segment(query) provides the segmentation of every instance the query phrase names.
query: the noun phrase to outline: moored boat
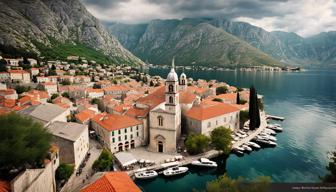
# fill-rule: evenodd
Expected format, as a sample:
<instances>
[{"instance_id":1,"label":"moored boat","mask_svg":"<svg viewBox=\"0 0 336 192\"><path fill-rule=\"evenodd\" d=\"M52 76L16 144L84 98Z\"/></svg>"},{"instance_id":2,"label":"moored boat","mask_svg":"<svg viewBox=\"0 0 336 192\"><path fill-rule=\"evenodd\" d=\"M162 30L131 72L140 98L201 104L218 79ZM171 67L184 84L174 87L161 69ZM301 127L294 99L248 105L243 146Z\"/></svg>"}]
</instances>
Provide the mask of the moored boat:
<instances>
[{"instance_id":1,"label":"moored boat","mask_svg":"<svg viewBox=\"0 0 336 192\"><path fill-rule=\"evenodd\" d=\"M256 144L258 143L251 142L247 142L247 146L248 145L254 148L259 149L261 148L260 145Z\"/></svg>"},{"instance_id":2,"label":"moored boat","mask_svg":"<svg viewBox=\"0 0 336 192\"><path fill-rule=\"evenodd\" d=\"M156 171L152 170L149 170L145 171L137 172L134 174L135 178L140 179L148 179L153 178L158 176L158 173Z\"/></svg>"},{"instance_id":3,"label":"moored boat","mask_svg":"<svg viewBox=\"0 0 336 192\"><path fill-rule=\"evenodd\" d=\"M200 160L192 161L192 163L190 164L197 166L212 167L217 167L217 163L206 158L201 158Z\"/></svg>"},{"instance_id":4,"label":"moored boat","mask_svg":"<svg viewBox=\"0 0 336 192\"><path fill-rule=\"evenodd\" d=\"M188 168L186 167L173 167L171 168L165 169L163 172L164 175L167 176L173 176L182 174L187 172L188 170Z\"/></svg>"}]
</instances>

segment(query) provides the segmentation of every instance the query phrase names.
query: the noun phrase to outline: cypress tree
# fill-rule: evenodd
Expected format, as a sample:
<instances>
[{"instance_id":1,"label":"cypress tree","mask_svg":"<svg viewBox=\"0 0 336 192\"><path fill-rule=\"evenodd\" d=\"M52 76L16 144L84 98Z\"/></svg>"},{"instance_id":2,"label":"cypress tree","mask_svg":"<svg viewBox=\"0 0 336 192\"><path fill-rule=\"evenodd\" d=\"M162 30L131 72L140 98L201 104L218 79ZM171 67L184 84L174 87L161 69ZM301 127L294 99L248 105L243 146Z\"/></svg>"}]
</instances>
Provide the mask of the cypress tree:
<instances>
[{"instance_id":1,"label":"cypress tree","mask_svg":"<svg viewBox=\"0 0 336 192\"><path fill-rule=\"evenodd\" d=\"M239 91L237 91L236 102L236 104L240 104L240 98Z\"/></svg>"},{"instance_id":2,"label":"cypress tree","mask_svg":"<svg viewBox=\"0 0 336 192\"><path fill-rule=\"evenodd\" d=\"M249 101L250 99L249 106L249 116L250 122L249 126L251 130L255 130L254 129L259 127L260 125L260 117L258 105L257 94L255 89L254 86L251 86L250 90L250 94Z\"/></svg>"}]
</instances>

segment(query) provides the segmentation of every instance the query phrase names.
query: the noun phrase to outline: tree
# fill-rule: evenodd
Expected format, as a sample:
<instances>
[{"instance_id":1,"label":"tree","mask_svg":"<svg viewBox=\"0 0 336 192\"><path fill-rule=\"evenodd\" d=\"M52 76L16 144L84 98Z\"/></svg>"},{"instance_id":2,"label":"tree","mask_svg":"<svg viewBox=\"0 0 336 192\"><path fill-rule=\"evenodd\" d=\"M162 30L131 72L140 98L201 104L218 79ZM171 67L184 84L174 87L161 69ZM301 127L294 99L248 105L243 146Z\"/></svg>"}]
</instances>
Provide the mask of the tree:
<instances>
[{"instance_id":1,"label":"tree","mask_svg":"<svg viewBox=\"0 0 336 192\"><path fill-rule=\"evenodd\" d=\"M250 94L249 101L250 99L249 106L249 117L250 121L249 125L251 130L253 130L259 127L260 125L260 115L259 111L258 102L257 93L254 87L255 86L251 86L250 90Z\"/></svg>"},{"instance_id":2,"label":"tree","mask_svg":"<svg viewBox=\"0 0 336 192\"><path fill-rule=\"evenodd\" d=\"M149 85L152 87L154 86L154 82L151 80Z\"/></svg>"},{"instance_id":3,"label":"tree","mask_svg":"<svg viewBox=\"0 0 336 192\"><path fill-rule=\"evenodd\" d=\"M329 160L330 160L327 166L326 165L326 169L327 169L329 173L320 179L325 183L336 183L336 149L335 147L335 151L331 152L329 152Z\"/></svg>"},{"instance_id":4,"label":"tree","mask_svg":"<svg viewBox=\"0 0 336 192\"><path fill-rule=\"evenodd\" d=\"M52 63L51 70L54 71L56 70L56 66L53 64Z\"/></svg>"},{"instance_id":5,"label":"tree","mask_svg":"<svg viewBox=\"0 0 336 192\"><path fill-rule=\"evenodd\" d=\"M202 134L189 134L185 143L185 145L187 149L188 153L193 154L197 154L203 152L209 145L210 141L209 137L206 136Z\"/></svg>"},{"instance_id":6,"label":"tree","mask_svg":"<svg viewBox=\"0 0 336 192\"><path fill-rule=\"evenodd\" d=\"M5 59L1 59L0 62L0 72L6 72L7 70L7 66L6 68L7 62Z\"/></svg>"},{"instance_id":7,"label":"tree","mask_svg":"<svg viewBox=\"0 0 336 192\"><path fill-rule=\"evenodd\" d=\"M244 124L249 118L249 111L240 111L240 115L239 116L241 125L242 124Z\"/></svg>"},{"instance_id":8,"label":"tree","mask_svg":"<svg viewBox=\"0 0 336 192\"><path fill-rule=\"evenodd\" d=\"M69 93L68 92L64 92L63 94L62 92L62 97L70 98Z\"/></svg>"},{"instance_id":9,"label":"tree","mask_svg":"<svg viewBox=\"0 0 336 192\"><path fill-rule=\"evenodd\" d=\"M27 92L31 90L31 88L32 87L28 86L17 85L15 88L16 92L19 94L24 93L22 92Z\"/></svg>"},{"instance_id":10,"label":"tree","mask_svg":"<svg viewBox=\"0 0 336 192\"><path fill-rule=\"evenodd\" d=\"M237 91L236 102L236 104L240 104L240 98L239 91Z\"/></svg>"},{"instance_id":11,"label":"tree","mask_svg":"<svg viewBox=\"0 0 336 192\"><path fill-rule=\"evenodd\" d=\"M43 161L46 157L48 152L50 148L50 143L52 139L52 135L44 128L42 124L38 123L27 117L23 117L15 113L11 113L6 115L0 116L0 160L0 171L1 175L5 174L7 177L10 170L15 169L21 170L28 167L38 167Z\"/></svg>"},{"instance_id":12,"label":"tree","mask_svg":"<svg viewBox=\"0 0 336 192\"><path fill-rule=\"evenodd\" d=\"M220 98L215 98L211 101L222 102L224 101Z\"/></svg>"},{"instance_id":13,"label":"tree","mask_svg":"<svg viewBox=\"0 0 336 192\"><path fill-rule=\"evenodd\" d=\"M109 171L113 169L113 162L112 153L106 149L103 149L103 150L100 155L98 159L96 160L95 161L92 166L92 169L96 171Z\"/></svg>"},{"instance_id":14,"label":"tree","mask_svg":"<svg viewBox=\"0 0 336 192\"><path fill-rule=\"evenodd\" d=\"M63 164L65 163L61 164L60 164L56 171L56 175L55 175L57 180L68 180L72 174L74 170L74 165L68 164Z\"/></svg>"},{"instance_id":15,"label":"tree","mask_svg":"<svg viewBox=\"0 0 336 192\"><path fill-rule=\"evenodd\" d=\"M95 104L97 104L98 105L100 100L97 98L93 98L90 103L94 105Z\"/></svg>"},{"instance_id":16,"label":"tree","mask_svg":"<svg viewBox=\"0 0 336 192\"><path fill-rule=\"evenodd\" d=\"M231 150L231 144L232 138L231 133L232 133L231 129L220 126L222 127L215 128L211 133L211 141L214 146L218 149L223 151L224 154L229 154Z\"/></svg>"},{"instance_id":17,"label":"tree","mask_svg":"<svg viewBox=\"0 0 336 192\"><path fill-rule=\"evenodd\" d=\"M65 79L60 83L63 85L71 85L71 83L69 79Z\"/></svg>"},{"instance_id":18,"label":"tree","mask_svg":"<svg viewBox=\"0 0 336 192\"><path fill-rule=\"evenodd\" d=\"M208 182L206 186L206 192L224 192L222 191L229 192L264 192L269 191L269 187L271 180L269 177L264 176L260 176L251 181L248 181L241 177L239 177L236 179L232 179L226 175L224 175L213 181Z\"/></svg>"},{"instance_id":19,"label":"tree","mask_svg":"<svg viewBox=\"0 0 336 192\"><path fill-rule=\"evenodd\" d=\"M55 93L53 94L52 95L50 99L51 99L51 101L58 97L60 95L56 93Z\"/></svg>"},{"instance_id":20,"label":"tree","mask_svg":"<svg viewBox=\"0 0 336 192\"><path fill-rule=\"evenodd\" d=\"M222 87L217 87L216 90L216 95L228 93L228 88L225 86L220 86Z\"/></svg>"}]
</instances>

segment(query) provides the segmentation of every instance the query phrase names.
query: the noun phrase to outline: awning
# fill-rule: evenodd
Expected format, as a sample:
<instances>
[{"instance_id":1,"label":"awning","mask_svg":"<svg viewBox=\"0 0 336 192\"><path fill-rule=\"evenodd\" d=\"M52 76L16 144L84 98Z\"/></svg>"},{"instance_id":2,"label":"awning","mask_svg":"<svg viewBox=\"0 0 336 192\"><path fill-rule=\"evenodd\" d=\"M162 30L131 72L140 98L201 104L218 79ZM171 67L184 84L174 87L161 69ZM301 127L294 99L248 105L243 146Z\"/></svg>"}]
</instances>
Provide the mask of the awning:
<instances>
[{"instance_id":1,"label":"awning","mask_svg":"<svg viewBox=\"0 0 336 192\"><path fill-rule=\"evenodd\" d=\"M122 167L125 167L138 162L137 161L136 159L131 153L127 152L119 152L113 155L115 156L115 157Z\"/></svg>"}]
</instances>

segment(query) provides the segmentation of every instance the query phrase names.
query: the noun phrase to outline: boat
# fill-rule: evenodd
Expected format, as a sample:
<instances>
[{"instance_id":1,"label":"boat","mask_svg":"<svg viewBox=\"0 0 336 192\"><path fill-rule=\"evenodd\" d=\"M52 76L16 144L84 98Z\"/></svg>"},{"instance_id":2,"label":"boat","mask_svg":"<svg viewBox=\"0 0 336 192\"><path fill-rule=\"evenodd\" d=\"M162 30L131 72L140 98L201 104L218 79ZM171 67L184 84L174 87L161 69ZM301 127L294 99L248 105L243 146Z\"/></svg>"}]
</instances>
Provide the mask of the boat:
<instances>
[{"instance_id":1,"label":"boat","mask_svg":"<svg viewBox=\"0 0 336 192\"><path fill-rule=\"evenodd\" d=\"M239 130L238 133L243 134L247 134L244 132Z\"/></svg>"},{"instance_id":2,"label":"boat","mask_svg":"<svg viewBox=\"0 0 336 192\"><path fill-rule=\"evenodd\" d=\"M153 178L158 176L158 173L156 171L152 170L149 170L145 171L137 172L133 175L135 175L135 178L140 179L148 179Z\"/></svg>"},{"instance_id":3,"label":"boat","mask_svg":"<svg viewBox=\"0 0 336 192\"><path fill-rule=\"evenodd\" d=\"M275 131L282 132L283 130L283 128L274 126L275 127L270 128Z\"/></svg>"},{"instance_id":4,"label":"boat","mask_svg":"<svg viewBox=\"0 0 336 192\"><path fill-rule=\"evenodd\" d=\"M212 167L217 167L217 163L206 158L201 158L200 160L192 161L192 163L190 164L197 166Z\"/></svg>"},{"instance_id":5,"label":"boat","mask_svg":"<svg viewBox=\"0 0 336 192\"><path fill-rule=\"evenodd\" d=\"M254 148L259 149L261 148L260 145L256 144L258 143L251 142L247 142L246 144Z\"/></svg>"},{"instance_id":6,"label":"boat","mask_svg":"<svg viewBox=\"0 0 336 192\"><path fill-rule=\"evenodd\" d=\"M278 140L274 137L269 135L267 136L259 136L258 138L260 139L273 141L274 142Z\"/></svg>"},{"instance_id":7,"label":"boat","mask_svg":"<svg viewBox=\"0 0 336 192\"><path fill-rule=\"evenodd\" d=\"M265 133L267 133L271 135L276 135L277 134L274 130L266 128L265 131Z\"/></svg>"},{"instance_id":8,"label":"boat","mask_svg":"<svg viewBox=\"0 0 336 192\"><path fill-rule=\"evenodd\" d=\"M188 171L188 167L173 167L171 168L165 169L163 172L164 176L173 176L182 174L187 172Z\"/></svg>"},{"instance_id":9,"label":"boat","mask_svg":"<svg viewBox=\"0 0 336 192\"><path fill-rule=\"evenodd\" d=\"M244 148L240 147L235 147L232 149L240 151L244 151Z\"/></svg>"},{"instance_id":10,"label":"boat","mask_svg":"<svg viewBox=\"0 0 336 192\"><path fill-rule=\"evenodd\" d=\"M256 139L257 142L267 145L276 146L278 145L274 142L266 139L258 139L260 138Z\"/></svg>"},{"instance_id":11,"label":"boat","mask_svg":"<svg viewBox=\"0 0 336 192\"><path fill-rule=\"evenodd\" d=\"M283 117L272 115L266 115L266 118L269 119L275 120L284 121L285 118Z\"/></svg>"},{"instance_id":12,"label":"boat","mask_svg":"<svg viewBox=\"0 0 336 192\"><path fill-rule=\"evenodd\" d=\"M249 152L253 151L252 150L252 148L251 148L247 145L243 144L242 147L244 150L244 151Z\"/></svg>"},{"instance_id":13,"label":"boat","mask_svg":"<svg viewBox=\"0 0 336 192\"><path fill-rule=\"evenodd\" d=\"M243 156L245 154L240 150L236 150L238 149L234 148L233 147L232 152L239 156Z\"/></svg>"}]
</instances>

